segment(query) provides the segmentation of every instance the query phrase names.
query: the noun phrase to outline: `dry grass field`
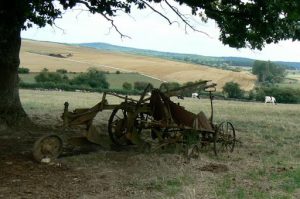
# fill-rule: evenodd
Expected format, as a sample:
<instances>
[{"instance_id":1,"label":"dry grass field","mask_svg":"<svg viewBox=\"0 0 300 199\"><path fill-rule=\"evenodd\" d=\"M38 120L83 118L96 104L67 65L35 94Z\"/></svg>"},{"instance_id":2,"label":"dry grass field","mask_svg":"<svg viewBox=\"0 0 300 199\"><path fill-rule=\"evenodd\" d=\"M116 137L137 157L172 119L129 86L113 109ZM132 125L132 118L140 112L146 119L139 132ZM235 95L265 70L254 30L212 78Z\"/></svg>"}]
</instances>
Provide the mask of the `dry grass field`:
<instances>
[{"instance_id":1,"label":"dry grass field","mask_svg":"<svg viewBox=\"0 0 300 199\"><path fill-rule=\"evenodd\" d=\"M22 102L27 112L34 122L43 126L47 126L48 131L29 130L25 131L20 130L20 136L14 140L22 145L14 145L15 148L20 150L17 154L9 149L9 135L1 137L2 141L0 169L0 198L114 198L135 199L148 198L193 199L206 198L258 198L286 199L300 198L300 110L299 105L280 104L276 105L257 103L214 100L216 124L224 120L232 121L236 129L238 138L240 142L233 153L225 154L215 157L210 150L201 153L199 158L188 161L180 154L164 153L143 154L133 150L125 151L115 151L110 148L106 130L107 121L111 111L100 112L94 123L103 136L103 145L94 152L61 157L56 164L44 165L35 163L31 160L30 149L19 147L30 141L25 138L51 132L60 132L58 127L61 123L60 117L64 101L69 101L71 109L82 107L91 107L101 99L101 94L95 93L87 93L21 90L20 93ZM175 98L171 100L178 102L192 112L197 113L202 110L209 116L209 104L208 100L189 99L179 100ZM121 101L114 97L108 97L109 103L118 103Z\"/></svg>"},{"instance_id":2,"label":"dry grass field","mask_svg":"<svg viewBox=\"0 0 300 199\"><path fill-rule=\"evenodd\" d=\"M43 68L47 68L51 71L63 68L73 72L84 72L91 67L95 67L105 71L114 71L135 72L165 81L175 81L182 83L189 81L195 81L200 79L205 80L212 80L218 84L218 88L221 88L226 82L233 81L238 82L243 90L250 90L254 87L255 76L246 71L240 72L235 72L217 69L206 66L190 64L151 57L142 56L120 53L114 53L101 51L89 48L79 47L56 43L32 41L30 40L22 40L22 44L20 56L21 58L21 66L29 68L33 72L40 72ZM64 55L66 58L60 58L51 56L47 56L51 53ZM72 56L67 57L68 53Z\"/></svg>"}]
</instances>

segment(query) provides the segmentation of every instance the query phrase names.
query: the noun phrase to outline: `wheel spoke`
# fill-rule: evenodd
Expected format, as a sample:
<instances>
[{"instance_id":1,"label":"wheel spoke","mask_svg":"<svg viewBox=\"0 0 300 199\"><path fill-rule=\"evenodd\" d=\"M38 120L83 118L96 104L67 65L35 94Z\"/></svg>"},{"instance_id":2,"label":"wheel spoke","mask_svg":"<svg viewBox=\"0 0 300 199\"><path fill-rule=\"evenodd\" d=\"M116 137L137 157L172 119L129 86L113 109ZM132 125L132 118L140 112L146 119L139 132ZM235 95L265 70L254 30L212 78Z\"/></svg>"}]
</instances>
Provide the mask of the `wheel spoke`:
<instances>
[{"instance_id":1,"label":"wheel spoke","mask_svg":"<svg viewBox=\"0 0 300 199\"><path fill-rule=\"evenodd\" d=\"M111 140L114 144L119 145L127 145L129 141L125 136L127 132L126 128L127 114L125 109L121 106L119 106L114 109L109 119L108 128L108 132Z\"/></svg>"},{"instance_id":2,"label":"wheel spoke","mask_svg":"<svg viewBox=\"0 0 300 199\"><path fill-rule=\"evenodd\" d=\"M228 151L232 152L234 150L235 140L235 131L233 125L229 122L222 122L218 127L216 132L216 136L214 142L214 149L216 154L219 152L224 151Z\"/></svg>"}]
</instances>

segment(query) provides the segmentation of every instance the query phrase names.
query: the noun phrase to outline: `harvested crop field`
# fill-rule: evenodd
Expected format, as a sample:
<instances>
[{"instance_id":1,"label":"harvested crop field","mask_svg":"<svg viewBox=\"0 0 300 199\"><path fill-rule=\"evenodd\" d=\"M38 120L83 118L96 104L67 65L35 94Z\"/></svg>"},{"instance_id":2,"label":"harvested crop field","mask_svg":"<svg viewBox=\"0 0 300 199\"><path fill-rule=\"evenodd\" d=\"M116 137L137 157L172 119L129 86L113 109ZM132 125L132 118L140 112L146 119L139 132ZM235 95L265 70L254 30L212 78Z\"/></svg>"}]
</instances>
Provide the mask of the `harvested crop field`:
<instances>
[{"instance_id":1,"label":"harvested crop field","mask_svg":"<svg viewBox=\"0 0 300 199\"><path fill-rule=\"evenodd\" d=\"M240 72L236 72L218 69L202 65L198 65L185 63L151 57L120 53L107 52L93 49L56 43L32 41L30 40L22 40L21 55L21 66L29 68L31 72L40 72L43 68L47 68L52 71L63 68L71 72L85 72L88 68L93 67L106 71L112 71L137 72L144 75L164 81L175 81L181 83L189 81L206 80L212 80L218 84L218 88L222 88L225 83L229 81L234 81L239 83L244 90L250 90L253 88L256 77L246 71Z\"/></svg>"}]
</instances>

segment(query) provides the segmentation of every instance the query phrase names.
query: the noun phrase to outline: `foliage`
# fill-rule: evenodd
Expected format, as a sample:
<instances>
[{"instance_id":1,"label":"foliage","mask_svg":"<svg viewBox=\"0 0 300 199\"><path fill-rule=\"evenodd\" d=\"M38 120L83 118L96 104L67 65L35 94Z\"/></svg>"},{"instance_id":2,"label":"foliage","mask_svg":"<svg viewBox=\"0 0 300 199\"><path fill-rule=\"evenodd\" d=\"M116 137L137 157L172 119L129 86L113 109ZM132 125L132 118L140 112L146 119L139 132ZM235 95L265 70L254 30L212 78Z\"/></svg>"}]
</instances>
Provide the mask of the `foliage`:
<instances>
[{"instance_id":1,"label":"foliage","mask_svg":"<svg viewBox=\"0 0 300 199\"><path fill-rule=\"evenodd\" d=\"M108 87L111 89L123 89L122 85L123 85L124 82L127 82L131 84L133 89L133 83L136 81L141 81L150 82L155 87L159 87L159 86L161 83L161 81L144 76L137 73L122 73L118 75L114 73L112 73L106 74L106 71L105 73L106 79L110 86ZM33 73L29 73L31 74L21 74L19 75L20 79L26 83L34 83L36 82L34 78L37 74ZM68 78L70 80L74 78L80 74L81 73L74 73L68 72L70 73L65 74Z\"/></svg>"},{"instance_id":2,"label":"foliage","mask_svg":"<svg viewBox=\"0 0 300 199\"><path fill-rule=\"evenodd\" d=\"M191 97L192 93L197 92L194 88L187 88L185 89L184 89L180 91L180 95L187 97ZM193 85L191 84L195 83L190 81L185 83L184 82L183 86Z\"/></svg>"},{"instance_id":3,"label":"foliage","mask_svg":"<svg viewBox=\"0 0 300 199\"><path fill-rule=\"evenodd\" d=\"M279 103L300 103L300 89L295 89L283 87L284 88L276 87L259 87L261 88L256 88L256 95L255 97L257 101L263 101L265 100L265 96L271 96L275 97L276 101Z\"/></svg>"},{"instance_id":4,"label":"foliage","mask_svg":"<svg viewBox=\"0 0 300 199\"><path fill-rule=\"evenodd\" d=\"M152 87L154 86L150 83L149 82L137 81L138 82L134 82L134 89L141 91L145 90L145 89L148 85L149 83L150 85L150 89L154 88Z\"/></svg>"},{"instance_id":5,"label":"foliage","mask_svg":"<svg viewBox=\"0 0 300 199\"><path fill-rule=\"evenodd\" d=\"M234 82L227 82L223 87L223 92L226 93L229 98L234 98L241 99L243 96L243 91L241 89L239 84Z\"/></svg>"},{"instance_id":6,"label":"foliage","mask_svg":"<svg viewBox=\"0 0 300 199\"><path fill-rule=\"evenodd\" d=\"M86 85L91 87L92 88L102 88L106 89L109 88L109 84L106 80L106 77L104 72L93 69L90 69L87 73L83 73L77 76L73 79L70 82L71 85Z\"/></svg>"},{"instance_id":7,"label":"foliage","mask_svg":"<svg viewBox=\"0 0 300 199\"><path fill-rule=\"evenodd\" d=\"M164 3L166 7L177 14L187 26L194 30L196 29L188 22L185 15L181 14L179 6L183 4L191 8L191 15L199 16L202 21L206 22L209 18L214 20L220 29L220 39L223 43L233 47L240 48L248 46L252 48L262 49L265 44L287 39L300 40L300 28L298 23L300 16L299 12L300 2L295 0L291 1L282 0L272 1L254 1L232 0L223 1L215 0L208 1L204 0L193 1L187 0L174 0L177 4L171 4L167 1L157 0L153 3ZM63 10L72 9L80 5L82 9L86 9L94 14L99 13L111 22L116 31L120 33L119 29L115 27L112 18L120 12L130 13L132 8L144 9L149 7L165 18L171 24L171 20L161 12L150 5L153 0L138 1L140 0L117 0L113 1L75 0L69 1L65 0L55 1L27 1L20 3L11 3L7 6L1 6L7 9L2 9L0 17L5 21L10 21L14 14L9 12L12 8L18 9L18 15L15 17L21 27L25 29L35 24L42 28L48 24L53 25L55 19L62 17Z\"/></svg>"},{"instance_id":8,"label":"foliage","mask_svg":"<svg viewBox=\"0 0 300 199\"><path fill-rule=\"evenodd\" d=\"M32 83L20 82L19 86L20 88L31 89L43 89L56 90L60 89L64 91L72 91L79 90L93 92L103 92L108 91L120 94L129 95L140 95L141 93L141 91L133 90L111 89L96 88L92 88L88 86L84 85L72 85L65 83L44 82L40 83Z\"/></svg>"},{"instance_id":9,"label":"foliage","mask_svg":"<svg viewBox=\"0 0 300 199\"><path fill-rule=\"evenodd\" d=\"M257 75L258 81L260 82L267 83L265 82L272 83L278 83L282 81L284 79L285 75L285 69L281 67L280 67L273 63L269 61L258 61L258 60L254 62L252 69L252 73L256 75Z\"/></svg>"},{"instance_id":10,"label":"foliage","mask_svg":"<svg viewBox=\"0 0 300 199\"><path fill-rule=\"evenodd\" d=\"M124 82L122 86L123 89L126 90L131 90L132 88L132 84L128 83L129 82Z\"/></svg>"},{"instance_id":11,"label":"foliage","mask_svg":"<svg viewBox=\"0 0 300 199\"><path fill-rule=\"evenodd\" d=\"M19 69L18 67L18 73L21 74L29 74L30 70L29 68L20 67Z\"/></svg>"},{"instance_id":12,"label":"foliage","mask_svg":"<svg viewBox=\"0 0 300 199\"><path fill-rule=\"evenodd\" d=\"M50 82L56 84L67 84L81 86L88 88L88 87L93 88L102 88L107 89L109 86L108 82L106 81L106 77L104 73L105 72L98 71L94 69L90 69L87 73L83 73L77 76L73 79L69 80L67 74L63 74L58 72L50 72L46 69L43 69L42 72L35 76L35 79L37 83L41 83Z\"/></svg>"},{"instance_id":13,"label":"foliage","mask_svg":"<svg viewBox=\"0 0 300 199\"><path fill-rule=\"evenodd\" d=\"M248 98L246 99L251 100L255 100L255 92L252 90L251 89L248 93Z\"/></svg>"},{"instance_id":14,"label":"foliage","mask_svg":"<svg viewBox=\"0 0 300 199\"><path fill-rule=\"evenodd\" d=\"M161 84L160 87L162 91L171 90L181 87L179 86L181 85L177 82L165 82Z\"/></svg>"},{"instance_id":15,"label":"foliage","mask_svg":"<svg viewBox=\"0 0 300 199\"><path fill-rule=\"evenodd\" d=\"M65 69L57 69L56 72L59 73L63 74L67 74L69 72Z\"/></svg>"},{"instance_id":16,"label":"foliage","mask_svg":"<svg viewBox=\"0 0 300 199\"><path fill-rule=\"evenodd\" d=\"M48 72L48 70L43 70L42 72L35 76L35 78L36 82L40 83L45 82L62 83L64 83L68 82L68 77L65 75L61 75L60 73L52 72Z\"/></svg>"},{"instance_id":17,"label":"foliage","mask_svg":"<svg viewBox=\"0 0 300 199\"><path fill-rule=\"evenodd\" d=\"M121 73L118 69L116 72L116 74L120 74Z\"/></svg>"}]
</instances>

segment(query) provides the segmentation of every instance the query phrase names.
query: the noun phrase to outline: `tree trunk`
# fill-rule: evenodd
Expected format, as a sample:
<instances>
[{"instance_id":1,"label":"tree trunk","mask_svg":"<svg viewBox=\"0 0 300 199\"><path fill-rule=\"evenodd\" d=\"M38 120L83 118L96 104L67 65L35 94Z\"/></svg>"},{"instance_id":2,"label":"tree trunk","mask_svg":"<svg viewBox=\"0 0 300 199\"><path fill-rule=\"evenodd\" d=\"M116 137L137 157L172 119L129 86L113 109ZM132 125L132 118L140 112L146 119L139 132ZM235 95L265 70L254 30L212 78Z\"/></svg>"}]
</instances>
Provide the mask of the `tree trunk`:
<instances>
[{"instance_id":1,"label":"tree trunk","mask_svg":"<svg viewBox=\"0 0 300 199\"><path fill-rule=\"evenodd\" d=\"M21 43L21 39L20 35L21 31L21 27L20 23L16 22L18 20L12 20L9 22L3 19L0 19L0 123L5 122L7 125L12 126L19 125L24 119L28 122L28 118L22 106L20 101L18 83L19 83L18 70L20 62L19 55Z\"/></svg>"}]
</instances>

